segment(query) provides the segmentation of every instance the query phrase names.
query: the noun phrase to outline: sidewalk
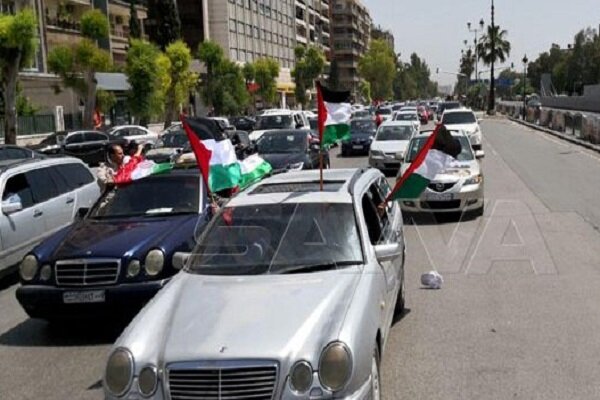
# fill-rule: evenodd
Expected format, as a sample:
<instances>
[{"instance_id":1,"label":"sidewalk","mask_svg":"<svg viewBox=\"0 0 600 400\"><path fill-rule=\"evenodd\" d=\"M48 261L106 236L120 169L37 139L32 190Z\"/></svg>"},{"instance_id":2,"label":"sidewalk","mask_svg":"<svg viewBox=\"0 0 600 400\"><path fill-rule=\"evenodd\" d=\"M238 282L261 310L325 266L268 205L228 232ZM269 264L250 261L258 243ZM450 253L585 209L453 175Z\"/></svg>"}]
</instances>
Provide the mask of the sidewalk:
<instances>
[{"instance_id":1,"label":"sidewalk","mask_svg":"<svg viewBox=\"0 0 600 400\"><path fill-rule=\"evenodd\" d=\"M598 152L600 152L600 145L593 144L575 137L571 135L556 131L530 123L514 117L507 116L508 119L512 121L536 130L548 133L559 138L570 142Z\"/></svg>"}]
</instances>

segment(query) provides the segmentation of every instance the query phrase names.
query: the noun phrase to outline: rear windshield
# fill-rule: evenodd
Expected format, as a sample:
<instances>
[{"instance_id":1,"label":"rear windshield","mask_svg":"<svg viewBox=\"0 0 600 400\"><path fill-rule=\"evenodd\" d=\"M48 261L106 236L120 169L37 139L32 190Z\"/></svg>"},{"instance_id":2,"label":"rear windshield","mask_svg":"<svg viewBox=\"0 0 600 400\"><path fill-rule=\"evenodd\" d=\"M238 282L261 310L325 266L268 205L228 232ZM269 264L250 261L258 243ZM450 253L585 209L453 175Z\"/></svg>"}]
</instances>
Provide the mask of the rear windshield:
<instances>
[{"instance_id":1,"label":"rear windshield","mask_svg":"<svg viewBox=\"0 0 600 400\"><path fill-rule=\"evenodd\" d=\"M376 141L390 141L405 140L409 140L414 132L412 126L385 126L380 128L377 134Z\"/></svg>"},{"instance_id":2,"label":"rear windshield","mask_svg":"<svg viewBox=\"0 0 600 400\"><path fill-rule=\"evenodd\" d=\"M453 112L451 113L445 113L442 119L442 123L451 125L454 124L467 124L476 123L477 121L473 113L471 112Z\"/></svg>"}]
</instances>

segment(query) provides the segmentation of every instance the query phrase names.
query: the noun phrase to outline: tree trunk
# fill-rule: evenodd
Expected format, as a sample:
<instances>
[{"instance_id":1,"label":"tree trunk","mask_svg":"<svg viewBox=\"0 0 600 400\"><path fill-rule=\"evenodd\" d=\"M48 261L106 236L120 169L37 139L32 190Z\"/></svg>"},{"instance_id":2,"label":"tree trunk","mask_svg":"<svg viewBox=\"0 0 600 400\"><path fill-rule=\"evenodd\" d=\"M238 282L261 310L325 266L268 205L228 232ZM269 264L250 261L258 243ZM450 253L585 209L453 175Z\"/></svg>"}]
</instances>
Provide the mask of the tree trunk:
<instances>
[{"instance_id":1,"label":"tree trunk","mask_svg":"<svg viewBox=\"0 0 600 400\"><path fill-rule=\"evenodd\" d=\"M173 88L168 91L167 98L165 113L164 130L171 126L173 120L176 118L175 111L176 104L175 103L175 88Z\"/></svg>"},{"instance_id":2,"label":"tree trunk","mask_svg":"<svg viewBox=\"0 0 600 400\"><path fill-rule=\"evenodd\" d=\"M16 107L17 85L20 61L21 61L21 55L19 51L18 53L9 65L4 69L5 76L4 99L5 105L4 112L5 116L4 120L5 144L16 144L17 140L17 112Z\"/></svg>"},{"instance_id":3,"label":"tree trunk","mask_svg":"<svg viewBox=\"0 0 600 400\"><path fill-rule=\"evenodd\" d=\"M87 89L85 95L85 103L83 119L83 128L91 130L95 128L94 123L94 115L96 107L96 84L94 71L87 71L85 74L86 85Z\"/></svg>"}]
</instances>

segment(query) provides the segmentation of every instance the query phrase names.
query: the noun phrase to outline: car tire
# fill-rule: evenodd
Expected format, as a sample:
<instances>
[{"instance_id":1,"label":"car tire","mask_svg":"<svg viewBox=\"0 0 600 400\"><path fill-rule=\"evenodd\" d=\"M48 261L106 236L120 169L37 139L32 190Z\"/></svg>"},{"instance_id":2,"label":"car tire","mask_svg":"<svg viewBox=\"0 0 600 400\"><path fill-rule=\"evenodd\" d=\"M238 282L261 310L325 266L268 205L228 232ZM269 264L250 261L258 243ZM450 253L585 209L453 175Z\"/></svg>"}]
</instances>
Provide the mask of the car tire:
<instances>
[{"instance_id":1,"label":"car tire","mask_svg":"<svg viewBox=\"0 0 600 400\"><path fill-rule=\"evenodd\" d=\"M373 353L371 369L371 400L381 400L382 398L381 392L382 392L380 376L380 354L378 346L377 347L377 343L374 348Z\"/></svg>"}]
</instances>

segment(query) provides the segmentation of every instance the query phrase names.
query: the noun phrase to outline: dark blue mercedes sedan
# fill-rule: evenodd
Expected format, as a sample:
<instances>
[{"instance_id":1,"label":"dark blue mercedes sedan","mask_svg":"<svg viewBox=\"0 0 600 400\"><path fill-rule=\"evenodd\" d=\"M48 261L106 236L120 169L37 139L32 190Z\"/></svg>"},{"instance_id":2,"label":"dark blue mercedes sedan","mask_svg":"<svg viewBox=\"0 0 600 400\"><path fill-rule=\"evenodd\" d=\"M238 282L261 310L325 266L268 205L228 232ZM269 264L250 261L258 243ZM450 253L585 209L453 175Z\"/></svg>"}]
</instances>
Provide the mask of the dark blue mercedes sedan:
<instances>
[{"instance_id":1,"label":"dark blue mercedes sedan","mask_svg":"<svg viewBox=\"0 0 600 400\"><path fill-rule=\"evenodd\" d=\"M68 317L83 318L97 315L101 313L112 315L136 312L159 291L179 269L176 252L190 252L195 244L195 238L201 233L211 214L202 178L197 170L174 170L167 174L152 176L127 185L107 190L90 210L80 210L82 219L52 235L24 257L20 267L21 284L16 293L19 302L30 317L51 320Z\"/></svg>"}]
</instances>

